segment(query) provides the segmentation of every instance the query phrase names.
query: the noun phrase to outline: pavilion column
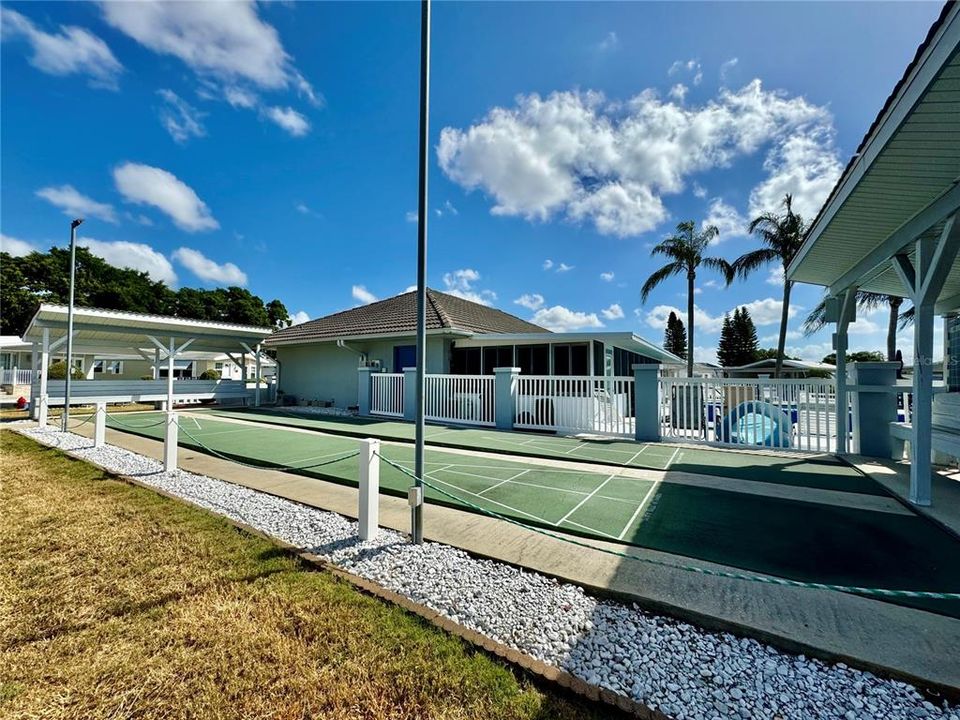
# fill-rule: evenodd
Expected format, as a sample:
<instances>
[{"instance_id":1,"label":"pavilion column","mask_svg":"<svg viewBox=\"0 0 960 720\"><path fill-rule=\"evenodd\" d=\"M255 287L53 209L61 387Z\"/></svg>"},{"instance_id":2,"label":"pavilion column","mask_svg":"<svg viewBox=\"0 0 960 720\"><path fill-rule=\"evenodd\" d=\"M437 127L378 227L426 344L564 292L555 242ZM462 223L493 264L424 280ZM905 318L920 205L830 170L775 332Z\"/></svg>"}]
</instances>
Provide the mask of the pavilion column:
<instances>
[{"instance_id":1,"label":"pavilion column","mask_svg":"<svg viewBox=\"0 0 960 720\"><path fill-rule=\"evenodd\" d=\"M40 355L40 373L38 405L38 411L37 420L39 425L43 427L47 424L48 384L48 372L50 356L50 345L49 328L43 328L42 335L42 347Z\"/></svg>"},{"instance_id":2,"label":"pavilion column","mask_svg":"<svg viewBox=\"0 0 960 720\"><path fill-rule=\"evenodd\" d=\"M848 327L851 320L855 319L856 305L856 288L852 287L844 291L835 299L830 298L836 305L830 310L828 302L828 314L835 314L837 327L836 331L833 337L833 345L836 357L836 389L835 408L836 430L836 455L849 453L849 414L847 392L847 378L846 357L848 346Z\"/></svg>"},{"instance_id":3,"label":"pavilion column","mask_svg":"<svg viewBox=\"0 0 960 720\"><path fill-rule=\"evenodd\" d=\"M261 346L258 344L255 348L255 380L256 382L254 403L256 407L259 407L261 403L261 394L260 381L262 369L261 368Z\"/></svg>"},{"instance_id":4,"label":"pavilion column","mask_svg":"<svg viewBox=\"0 0 960 720\"><path fill-rule=\"evenodd\" d=\"M176 353L175 348L175 339L172 337L169 338L168 367L167 390L167 402L166 411L172 413L173 409L173 400L174 366Z\"/></svg>"},{"instance_id":5,"label":"pavilion column","mask_svg":"<svg viewBox=\"0 0 960 720\"><path fill-rule=\"evenodd\" d=\"M160 349L156 348L154 351L153 378L154 380L158 380L160 376L160 364L161 358Z\"/></svg>"},{"instance_id":6,"label":"pavilion column","mask_svg":"<svg viewBox=\"0 0 960 720\"><path fill-rule=\"evenodd\" d=\"M933 344L934 314L935 304L960 248L960 223L956 214L948 218L938 238L923 237L916 240L912 261L906 251L893 257L893 266L908 291L915 307L914 336L913 409L911 427L910 501L918 505L930 505L932 501L932 456Z\"/></svg>"}]
</instances>

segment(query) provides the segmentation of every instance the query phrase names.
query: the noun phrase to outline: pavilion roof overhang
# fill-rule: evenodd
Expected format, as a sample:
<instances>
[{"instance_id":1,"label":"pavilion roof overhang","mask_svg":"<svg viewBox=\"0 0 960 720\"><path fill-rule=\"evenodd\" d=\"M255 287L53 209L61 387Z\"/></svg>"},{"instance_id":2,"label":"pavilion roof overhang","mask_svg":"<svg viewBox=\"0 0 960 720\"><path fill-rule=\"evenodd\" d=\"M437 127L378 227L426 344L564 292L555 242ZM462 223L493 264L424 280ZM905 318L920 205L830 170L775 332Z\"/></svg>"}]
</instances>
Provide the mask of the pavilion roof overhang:
<instances>
[{"instance_id":1,"label":"pavilion roof overhang","mask_svg":"<svg viewBox=\"0 0 960 720\"><path fill-rule=\"evenodd\" d=\"M214 353L240 352L247 346L253 348L272 333L273 328L251 326L91 308L74 307L74 327L73 352L80 354L106 354L123 350L148 350L152 353L156 346L151 337L165 345L172 339L178 346L190 340L189 351ZM68 307L63 305L41 304L22 337L27 342L40 342L46 329L52 342L65 337L67 331Z\"/></svg>"},{"instance_id":2,"label":"pavilion roof overhang","mask_svg":"<svg viewBox=\"0 0 960 720\"><path fill-rule=\"evenodd\" d=\"M833 296L851 287L907 298L911 294L890 260L897 255L905 255L914 263L915 243L920 238L939 239L950 217L960 210L960 4L948 3L862 142L807 234L804 244L786 273L789 280L825 286ZM936 302L938 313L960 308L960 262L953 262Z\"/></svg>"}]
</instances>

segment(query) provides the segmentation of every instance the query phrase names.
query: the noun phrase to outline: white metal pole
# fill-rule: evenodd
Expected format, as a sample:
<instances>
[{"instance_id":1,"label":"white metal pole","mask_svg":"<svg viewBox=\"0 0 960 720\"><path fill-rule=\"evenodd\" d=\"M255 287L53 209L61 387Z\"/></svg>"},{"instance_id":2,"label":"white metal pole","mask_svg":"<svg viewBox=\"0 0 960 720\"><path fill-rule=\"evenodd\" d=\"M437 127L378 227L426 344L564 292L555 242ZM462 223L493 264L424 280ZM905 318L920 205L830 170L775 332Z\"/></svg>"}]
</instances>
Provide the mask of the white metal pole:
<instances>
[{"instance_id":1,"label":"white metal pole","mask_svg":"<svg viewBox=\"0 0 960 720\"><path fill-rule=\"evenodd\" d=\"M66 351L65 398L65 402L61 420L61 431L66 432L68 428L71 397L73 321L75 289L75 263L76 241L76 229L83 221L82 217L71 221L69 294Z\"/></svg>"},{"instance_id":2,"label":"white metal pole","mask_svg":"<svg viewBox=\"0 0 960 720\"><path fill-rule=\"evenodd\" d=\"M359 538L365 541L375 538L378 532L379 473L380 461L379 455L380 443L379 439L365 439L360 442L358 529Z\"/></svg>"}]
</instances>

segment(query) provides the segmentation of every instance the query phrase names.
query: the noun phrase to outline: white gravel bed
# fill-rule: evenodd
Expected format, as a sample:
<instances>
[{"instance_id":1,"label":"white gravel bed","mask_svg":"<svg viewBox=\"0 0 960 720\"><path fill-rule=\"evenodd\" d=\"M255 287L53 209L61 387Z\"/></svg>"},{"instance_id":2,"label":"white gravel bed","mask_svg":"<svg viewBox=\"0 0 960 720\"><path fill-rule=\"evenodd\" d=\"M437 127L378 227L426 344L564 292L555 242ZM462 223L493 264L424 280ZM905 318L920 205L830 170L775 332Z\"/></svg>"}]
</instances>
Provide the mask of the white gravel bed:
<instances>
[{"instance_id":1,"label":"white gravel bed","mask_svg":"<svg viewBox=\"0 0 960 720\"><path fill-rule=\"evenodd\" d=\"M361 543L356 536L356 523L340 516L226 482L182 471L164 473L160 462L111 445L94 450L90 439L49 429L29 429L24 434L253 527L293 545L326 558L348 570L429 607L456 622L593 683L624 694L680 720L724 718L843 719L904 720L927 717L960 720L960 709L927 701L911 684L879 678L867 672L784 653L754 640L704 630L670 618L654 615L633 605L593 598L579 587L497 562L473 558L456 548L429 541L417 547L395 532L383 529L375 541Z\"/></svg>"},{"instance_id":2,"label":"white gravel bed","mask_svg":"<svg viewBox=\"0 0 960 720\"><path fill-rule=\"evenodd\" d=\"M307 416L312 415L346 417L354 417L358 413L343 408L331 407L309 406L281 406L277 405L273 410L279 412L283 412ZM270 408L264 408L269 410Z\"/></svg>"}]
</instances>

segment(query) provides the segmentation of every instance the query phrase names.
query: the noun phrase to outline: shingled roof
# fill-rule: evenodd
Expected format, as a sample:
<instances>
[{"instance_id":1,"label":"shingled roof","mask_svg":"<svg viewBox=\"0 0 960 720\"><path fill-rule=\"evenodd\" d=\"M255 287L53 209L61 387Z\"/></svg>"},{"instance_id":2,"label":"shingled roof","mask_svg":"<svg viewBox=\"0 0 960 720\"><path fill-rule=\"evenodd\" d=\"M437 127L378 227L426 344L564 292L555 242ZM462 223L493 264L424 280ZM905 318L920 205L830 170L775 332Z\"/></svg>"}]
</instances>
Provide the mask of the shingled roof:
<instances>
[{"instance_id":1,"label":"shingled roof","mask_svg":"<svg viewBox=\"0 0 960 720\"><path fill-rule=\"evenodd\" d=\"M387 299L336 313L277 331L266 341L268 345L285 344L376 336L413 335L416 331L416 292L409 292ZM546 329L499 310L431 289L427 289L426 330L447 330L474 333L548 333Z\"/></svg>"}]
</instances>

